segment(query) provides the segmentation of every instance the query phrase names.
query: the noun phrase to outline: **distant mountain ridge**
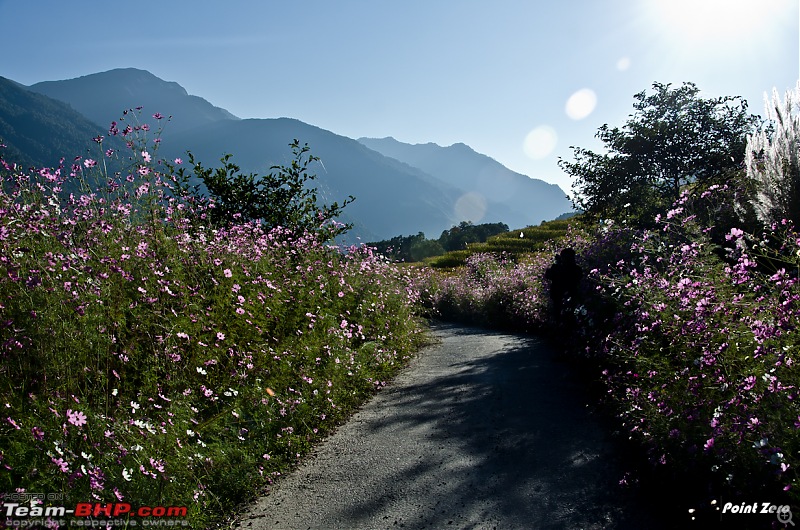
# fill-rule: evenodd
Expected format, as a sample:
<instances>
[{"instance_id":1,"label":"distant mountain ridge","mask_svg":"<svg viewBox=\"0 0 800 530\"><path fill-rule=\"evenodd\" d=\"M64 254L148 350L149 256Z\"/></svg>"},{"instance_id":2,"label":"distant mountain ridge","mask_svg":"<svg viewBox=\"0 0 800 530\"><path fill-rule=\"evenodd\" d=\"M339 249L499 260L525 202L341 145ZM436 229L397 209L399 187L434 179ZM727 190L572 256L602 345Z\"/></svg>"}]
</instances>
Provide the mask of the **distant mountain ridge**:
<instances>
[{"instance_id":1,"label":"distant mountain ridge","mask_svg":"<svg viewBox=\"0 0 800 530\"><path fill-rule=\"evenodd\" d=\"M90 152L96 158L100 149L91 139L105 133L103 129L64 103L30 91L22 85L14 81L0 77L0 139L6 146L2 151L2 156L10 162L27 167L56 167L63 157L68 165L74 156L86 156L86 152Z\"/></svg>"},{"instance_id":2,"label":"distant mountain ridge","mask_svg":"<svg viewBox=\"0 0 800 530\"><path fill-rule=\"evenodd\" d=\"M234 161L246 172L267 173L271 166L291 163L289 144L294 138L309 145L313 154L322 160L315 170L321 196L328 202L354 194L356 201L345 210L346 220L355 222L354 235L366 240L386 239L399 235L423 232L433 237L464 220L476 222L504 222L515 229L555 217L571 209L561 190L556 186L512 172L494 160L460 143L445 148L432 144L413 146L388 138L354 140L291 118L259 119L241 119L197 96L191 96L177 83L165 81L144 70L123 68L63 81L47 81L26 88L10 81L4 86L29 95L24 106L31 112L48 114L60 125L38 131L41 143L53 143L65 123L89 124L92 135L107 134L108 124L119 117L124 109L143 106L143 120L155 125L149 116L156 112L174 117L165 127L159 155L168 158L183 156L188 149L207 167L214 167L225 153L232 153ZM0 139L15 128L0 120ZM66 158L77 154L67 145Z\"/></svg>"},{"instance_id":3,"label":"distant mountain ridge","mask_svg":"<svg viewBox=\"0 0 800 530\"><path fill-rule=\"evenodd\" d=\"M434 143L412 144L400 142L391 137L381 138L359 138L359 142L376 151L420 169L446 183L464 190L468 193L486 200L490 205L485 215L487 221L501 220L512 227L522 227L553 219L573 209L563 190L556 185L512 171L490 157L476 152L466 144L457 143L445 148ZM506 209L503 213L491 210L491 204L502 204Z\"/></svg>"},{"instance_id":4,"label":"distant mountain ridge","mask_svg":"<svg viewBox=\"0 0 800 530\"><path fill-rule=\"evenodd\" d=\"M266 173L273 165L287 165L291 163L291 153L288 144L294 137L310 145L312 154L320 158L320 162L313 167L321 197L328 201L341 201L350 194L357 199L344 211L355 219L358 234L364 239L382 239L402 233L416 233L420 231L435 234L457 222L452 213L452 205L458 190L448 191L446 186L420 171L411 168L369 149L355 140L290 118L220 121L212 125L175 135L164 148L169 157L182 155L177 146L190 151L207 166L212 166L224 153L233 153L232 161L248 172Z\"/></svg>"},{"instance_id":5,"label":"distant mountain ridge","mask_svg":"<svg viewBox=\"0 0 800 530\"><path fill-rule=\"evenodd\" d=\"M111 121L117 120L125 109L140 106L148 109L150 113L158 112L173 117L170 127L166 129L165 134L192 129L222 120L236 120L240 119L224 109L217 107L200 97L191 95L178 83L165 81L147 71L133 68L123 68L92 74L69 80L40 82L30 86L30 90L68 103L76 110L102 127L107 128Z\"/></svg>"}]
</instances>

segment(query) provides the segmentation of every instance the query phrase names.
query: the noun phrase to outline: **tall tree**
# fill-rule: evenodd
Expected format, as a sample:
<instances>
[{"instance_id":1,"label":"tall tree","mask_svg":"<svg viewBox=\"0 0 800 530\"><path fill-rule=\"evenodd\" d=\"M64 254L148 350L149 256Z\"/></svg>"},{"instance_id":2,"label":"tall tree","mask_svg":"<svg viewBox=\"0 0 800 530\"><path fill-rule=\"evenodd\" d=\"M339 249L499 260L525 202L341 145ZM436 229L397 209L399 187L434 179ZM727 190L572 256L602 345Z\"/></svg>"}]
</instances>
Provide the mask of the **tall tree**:
<instances>
[{"instance_id":1,"label":"tall tree","mask_svg":"<svg viewBox=\"0 0 800 530\"><path fill-rule=\"evenodd\" d=\"M653 93L649 95L644 91L635 95L634 112L623 127L601 126L596 135L605 145L607 152L603 154L573 146L575 161L559 160L559 166L573 178L573 203L592 217L650 223L655 214L666 210L679 196L682 188L691 182L704 186L729 178L732 173L743 167L747 137L757 125L759 117L747 114L747 101L740 97L701 98L695 84L687 82L675 89L669 84L653 83Z\"/></svg>"}]
</instances>

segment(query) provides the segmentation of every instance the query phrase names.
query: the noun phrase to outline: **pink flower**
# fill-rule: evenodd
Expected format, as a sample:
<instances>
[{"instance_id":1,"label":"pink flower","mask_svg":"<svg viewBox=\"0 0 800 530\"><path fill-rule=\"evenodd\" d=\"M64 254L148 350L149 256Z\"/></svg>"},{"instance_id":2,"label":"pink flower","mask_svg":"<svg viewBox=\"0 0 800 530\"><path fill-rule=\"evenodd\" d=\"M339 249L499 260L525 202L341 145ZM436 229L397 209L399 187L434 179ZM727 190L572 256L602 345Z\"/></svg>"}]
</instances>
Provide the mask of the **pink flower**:
<instances>
[{"instance_id":1,"label":"pink flower","mask_svg":"<svg viewBox=\"0 0 800 530\"><path fill-rule=\"evenodd\" d=\"M729 240L738 239L742 237L744 233L743 231L734 227L730 229L730 234L726 234L726 240L731 241Z\"/></svg>"},{"instance_id":2,"label":"pink flower","mask_svg":"<svg viewBox=\"0 0 800 530\"><path fill-rule=\"evenodd\" d=\"M224 272L224 276L228 278L232 277L232 273L231 269L224 269L223 274Z\"/></svg>"},{"instance_id":3,"label":"pink flower","mask_svg":"<svg viewBox=\"0 0 800 530\"><path fill-rule=\"evenodd\" d=\"M44 432L40 427L36 426L31 429L31 431L35 439L39 441L43 440L44 436Z\"/></svg>"},{"instance_id":4,"label":"pink flower","mask_svg":"<svg viewBox=\"0 0 800 530\"><path fill-rule=\"evenodd\" d=\"M68 464L61 458L56 459L51 457L52 462L56 464L59 468L59 470L63 473L67 473L69 470Z\"/></svg>"},{"instance_id":5,"label":"pink flower","mask_svg":"<svg viewBox=\"0 0 800 530\"><path fill-rule=\"evenodd\" d=\"M217 339L220 340L224 340L225 338L225 334L221 332L217 332L216 335Z\"/></svg>"},{"instance_id":6,"label":"pink flower","mask_svg":"<svg viewBox=\"0 0 800 530\"><path fill-rule=\"evenodd\" d=\"M151 162L151 155L146 151L142 151L141 154L143 158L143 160L147 163Z\"/></svg>"},{"instance_id":7,"label":"pink flower","mask_svg":"<svg viewBox=\"0 0 800 530\"><path fill-rule=\"evenodd\" d=\"M181 165L183 162L181 158L175 158L174 163L177 165Z\"/></svg>"},{"instance_id":8,"label":"pink flower","mask_svg":"<svg viewBox=\"0 0 800 530\"><path fill-rule=\"evenodd\" d=\"M83 412L79 411L74 411L68 408L67 412L68 422L76 426L80 427L87 423L87 417Z\"/></svg>"},{"instance_id":9,"label":"pink flower","mask_svg":"<svg viewBox=\"0 0 800 530\"><path fill-rule=\"evenodd\" d=\"M95 160L91 159L86 159L84 162L84 166L87 168L95 167L97 163L96 162Z\"/></svg>"}]
</instances>

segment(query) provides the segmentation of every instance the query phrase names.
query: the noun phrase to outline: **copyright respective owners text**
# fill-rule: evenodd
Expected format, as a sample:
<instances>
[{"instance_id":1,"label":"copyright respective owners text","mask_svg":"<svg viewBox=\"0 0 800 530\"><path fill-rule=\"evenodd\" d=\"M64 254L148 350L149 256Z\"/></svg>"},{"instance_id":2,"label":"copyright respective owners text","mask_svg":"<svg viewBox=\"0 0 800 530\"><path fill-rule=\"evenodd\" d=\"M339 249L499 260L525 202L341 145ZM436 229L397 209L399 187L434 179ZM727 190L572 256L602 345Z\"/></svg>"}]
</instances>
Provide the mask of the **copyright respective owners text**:
<instances>
[{"instance_id":1,"label":"copyright respective owners text","mask_svg":"<svg viewBox=\"0 0 800 530\"><path fill-rule=\"evenodd\" d=\"M103 528L142 527L168 528L173 527L188 527L189 523L187 518L188 510L186 506L135 506L122 502L105 503L101 502L72 502L66 493L0 493L0 527L13 528L60 528L83 527Z\"/></svg>"}]
</instances>

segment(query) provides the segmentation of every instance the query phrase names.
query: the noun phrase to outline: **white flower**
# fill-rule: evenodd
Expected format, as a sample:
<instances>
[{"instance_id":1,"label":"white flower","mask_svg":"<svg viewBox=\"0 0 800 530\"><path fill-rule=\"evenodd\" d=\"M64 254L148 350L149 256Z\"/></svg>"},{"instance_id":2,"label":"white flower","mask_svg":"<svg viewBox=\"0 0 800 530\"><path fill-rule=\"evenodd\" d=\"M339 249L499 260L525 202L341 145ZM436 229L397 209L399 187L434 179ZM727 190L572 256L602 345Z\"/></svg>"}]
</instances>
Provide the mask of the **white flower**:
<instances>
[{"instance_id":1,"label":"white flower","mask_svg":"<svg viewBox=\"0 0 800 530\"><path fill-rule=\"evenodd\" d=\"M122 475L123 479L127 481L131 481L131 473L134 469L129 469L123 468Z\"/></svg>"},{"instance_id":2,"label":"white flower","mask_svg":"<svg viewBox=\"0 0 800 530\"><path fill-rule=\"evenodd\" d=\"M132 413L135 413L140 407L141 406L137 403L133 401L131 401L130 404L132 408Z\"/></svg>"},{"instance_id":3,"label":"white flower","mask_svg":"<svg viewBox=\"0 0 800 530\"><path fill-rule=\"evenodd\" d=\"M197 367L196 370L199 373L203 375L207 375L207 371L201 367Z\"/></svg>"}]
</instances>

